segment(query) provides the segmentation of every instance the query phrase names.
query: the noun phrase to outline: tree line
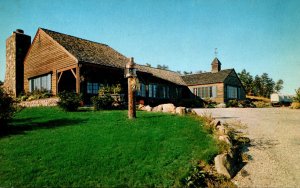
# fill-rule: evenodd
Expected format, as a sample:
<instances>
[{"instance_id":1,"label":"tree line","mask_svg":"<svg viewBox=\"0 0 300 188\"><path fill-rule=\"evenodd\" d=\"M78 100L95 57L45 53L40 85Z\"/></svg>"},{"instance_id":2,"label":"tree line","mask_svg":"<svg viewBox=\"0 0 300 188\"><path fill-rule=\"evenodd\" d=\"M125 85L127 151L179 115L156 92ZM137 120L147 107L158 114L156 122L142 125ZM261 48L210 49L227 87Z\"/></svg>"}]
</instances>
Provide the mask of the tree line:
<instances>
[{"instance_id":1,"label":"tree line","mask_svg":"<svg viewBox=\"0 0 300 188\"><path fill-rule=\"evenodd\" d=\"M283 85L284 81L281 79L275 82L272 78L271 79L267 73L264 73L261 75L252 76L251 74L244 69L238 74L238 75L248 95L261 96L269 98L271 94L275 92L279 92L283 89Z\"/></svg>"}]
</instances>

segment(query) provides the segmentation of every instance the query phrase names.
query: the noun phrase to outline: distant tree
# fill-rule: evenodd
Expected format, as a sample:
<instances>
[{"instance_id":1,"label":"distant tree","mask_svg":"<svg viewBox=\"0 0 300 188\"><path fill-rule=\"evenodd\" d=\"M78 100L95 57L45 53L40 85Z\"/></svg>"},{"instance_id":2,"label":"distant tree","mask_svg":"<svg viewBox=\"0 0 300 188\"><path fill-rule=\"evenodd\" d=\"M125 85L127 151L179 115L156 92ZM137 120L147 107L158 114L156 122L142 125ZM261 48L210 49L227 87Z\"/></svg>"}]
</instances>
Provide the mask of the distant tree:
<instances>
[{"instance_id":1,"label":"distant tree","mask_svg":"<svg viewBox=\"0 0 300 188\"><path fill-rule=\"evenodd\" d=\"M204 72L205 71L199 70L194 72L196 73L194 74L200 74Z\"/></svg>"},{"instance_id":2,"label":"distant tree","mask_svg":"<svg viewBox=\"0 0 300 188\"><path fill-rule=\"evenodd\" d=\"M275 91L280 91L283 87L283 81L284 80L280 79L275 83L272 78L271 79L267 73L263 73L261 76L257 75L254 77L248 72L244 69L238 74L238 75L242 83L245 88L247 94L252 94L256 96L261 96L269 98L271 94Z\"/></svg>"},{"instance_id":3,"label":"distant tree","mask_svg":"<svg viewBox=\"0 0 300 188\"><path fill-rule=\"evenodd\" d=\"M261 76L257 75L255 77L253 83L253 91L254 95L259 96L261 96L269 98L270 96L274 91L275 82L269 77L267 73L263 73Z\"/></svg>"},{"instance_id":4,"label":"distant tree","mask_svg":"<svg viewBox=\"0 0 300 188\"><path fill-rule=\"evenodd\" d=\"M283 85L284 81L281 79L279 79L276 83L274 87L274 91L277 92L281 92L279 91L283 89Z\"/></svg>"},{"instance_id":5,"label":"distant tree","mask_svg":"<svg viewBox=\"0 0 300 188\"><path fill-rule=\"evenodd\" d=\"M4 84L0 79L0 86L2 86Z\"/></svg>"},{"instance_id":6,"label":"distant tree","mask_svg":"<svg viewBox=\"0 0 300 188\"><path fill-rule=\"evenodd\" d=\"M238 74L238 75L245 89L247 94L249 94L253 92L253 76L248 72L244 69L239 73Z\"/></svg>"},{"instance_id":7,"label":"distant tree","mask_svg":"<svg viewBox=\"0 0 300 188\"><path fill-rule=\"evenodd\" d=\"M147 63L146 62L145 66L150 67L151 67L151 64Z\"/></svg>"},{"instance_id":8,"label":"distant tree","mask_svg":"<svg viewBox=\"0 0 300 188\"><path fill-rule=\"evenodd\" d=\"M252 86L252 91L255 96L260 96L261 94L262 83L261 80L260 76L256 75L253 81Z\"/></svg>"},{"instance_id":9,"label":"distant tree","mask_svg":"<svg viewBox=\"0 0 300 188\"><path fill-rule=\"evenodd\" d=\"M165 70L169 70L168 66L166 65L159 65L158 63L157 68Z\"/></svg>"},{"instance_id":10,"label":"distant tree","mask_svg":"<svg viewBox=\"0 0 300 188\"><path fill-rule=\"evenodd\" d=\"M175 71L180 74L181 74L181 71Z\"/></svg>"},{"instance_id":11,"label":"distant tree","mask_svg":"<svg viewBox=\"0 0 300 188\"><path fill-rule=\"evenodd\" d=\"M188 72L187 71L183 71L183 75L187 75L192 74L192 71Z\"/></svg>"},{"instance_id":12,"label":"distant tree","mask_svg":"<svg viewBox=\"0 0 300 188\"><path fill-rule=\"evenodd\" d=\"M262 86L262 91L261 96L263 96L269 98L270 96L274 91L275 82L274 82L271 77L270 79L267 73L263 73L261 76Z\"/></svg>"},{"instance_id":13,"label":"distant tree","mask_svg":"<svg viewBox=\"0 0 300 188\"><path fill-rule=\"evenodd\" d=\"M296 93L293 99L295 103L296 102L299 102L300 104L300 87L296 90L295 91Z\"/></svg>"}]
</instances>

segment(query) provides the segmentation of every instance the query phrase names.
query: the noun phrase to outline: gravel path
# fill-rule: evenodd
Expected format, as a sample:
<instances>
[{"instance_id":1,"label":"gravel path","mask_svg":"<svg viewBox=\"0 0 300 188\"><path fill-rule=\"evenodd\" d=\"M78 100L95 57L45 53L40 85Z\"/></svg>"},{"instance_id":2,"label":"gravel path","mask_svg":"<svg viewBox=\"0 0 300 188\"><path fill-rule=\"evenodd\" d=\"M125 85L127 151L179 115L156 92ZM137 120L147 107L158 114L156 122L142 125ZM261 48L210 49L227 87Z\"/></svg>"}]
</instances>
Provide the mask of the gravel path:
<instances>
[{"instance_id":1,"label":"gravel path","mask_svg":"<svg viewBox=\"0 0 300 188\"><path fill-rule=\"evenodd\" d=\"M244 132L246 132L251 140L251 146L247 152L252 158L235 177L233 180L239 187L300 187L300 110L293 110L286 108L252 108L217 108L215 109L194 109L198 114L207 113L211 113L212 116L222 121L240 121L248 125Z\"/></svg>"}]
</instances>

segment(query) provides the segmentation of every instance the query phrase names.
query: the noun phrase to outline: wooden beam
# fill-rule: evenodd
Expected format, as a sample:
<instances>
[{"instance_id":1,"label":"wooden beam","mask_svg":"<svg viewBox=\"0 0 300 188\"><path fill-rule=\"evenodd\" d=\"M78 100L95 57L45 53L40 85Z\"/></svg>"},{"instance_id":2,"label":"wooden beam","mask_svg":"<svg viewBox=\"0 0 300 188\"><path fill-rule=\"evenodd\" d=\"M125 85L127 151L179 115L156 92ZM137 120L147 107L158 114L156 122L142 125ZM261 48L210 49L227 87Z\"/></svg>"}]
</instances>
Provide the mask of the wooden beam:
<instances>
[{"instance_id":1,"label":"wooden beam","mask_svg":"<svg viewBox=\"0 0 300 188\"><path fill-rule=\"evenodd\" d=\"M76 80L77 78L77 76L73 70L73 69L74 68L70 69L73 74L75 78ZM76 67L76 73L77 71L78 67L77 69Z\"/></svg>"},{"instance_id":2,"label":"wooden beam","mask_svg":"<svg viewBox=\"0 0 300 188\"><path fill-rule=\"evenodd\" d=\"M77 67L79 65L75 64L77 65L70 66L60 69L57 70L58 74L60 72L64 72L64 71L72 69Z\"/></svg>"},{"instance_id":3,"label":"wooden beam","mask_svg":"<svg viewBox=\"0 0 300 188\"><path fill-rule=\"evenodd\" d=\"M58 72L57 74L61 73L60 74L58 78L57 85L57 87L62 76L63 72Z\"/></svg>"}]
</instances>

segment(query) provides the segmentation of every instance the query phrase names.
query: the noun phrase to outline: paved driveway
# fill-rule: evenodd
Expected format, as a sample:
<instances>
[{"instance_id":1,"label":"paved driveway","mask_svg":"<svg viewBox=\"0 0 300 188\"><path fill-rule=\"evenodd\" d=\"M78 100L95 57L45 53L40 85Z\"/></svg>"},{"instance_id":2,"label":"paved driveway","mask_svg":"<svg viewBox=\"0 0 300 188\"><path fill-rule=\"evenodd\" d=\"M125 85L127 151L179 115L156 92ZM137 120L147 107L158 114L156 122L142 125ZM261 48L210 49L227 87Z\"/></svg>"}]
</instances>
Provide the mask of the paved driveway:
<instances>
[{"instance_id":1,"label":"paved driveway","mask_svg":"<svg viewBox=\"0 0 300 188\"><path fill-rule=\"evenodd\" d=\"M249 127L245 130L251 140L251 147L247 148L249 149L248 154L252 156L252 160L242 169L248 173L238 173L234 180L238 185L240 187L300 187L300 110L293 110L286 108L266 108L262 109L256 108L227 108L219 109L194 109L198 114L207 113L211 113L216 118L222 121L234 121L238 120L246 124Z\"/></svg>"}]
</instances>

